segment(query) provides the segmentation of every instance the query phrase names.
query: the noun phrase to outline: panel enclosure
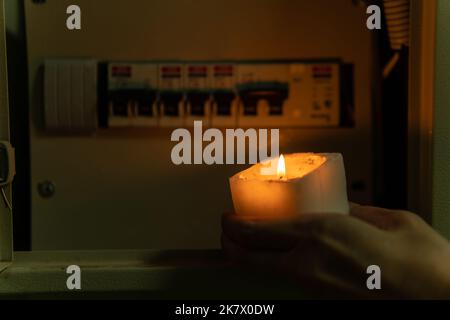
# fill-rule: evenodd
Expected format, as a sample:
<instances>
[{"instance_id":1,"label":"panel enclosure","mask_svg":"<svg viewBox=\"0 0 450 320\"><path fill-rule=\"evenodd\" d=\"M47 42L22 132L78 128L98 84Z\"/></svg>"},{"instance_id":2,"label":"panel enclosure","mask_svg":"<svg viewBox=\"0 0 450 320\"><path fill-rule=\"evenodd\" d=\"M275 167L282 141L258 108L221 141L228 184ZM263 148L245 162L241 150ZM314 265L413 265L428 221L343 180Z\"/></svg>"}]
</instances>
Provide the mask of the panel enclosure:
<instances>
[{"instance_id":1,"label":"panel enclosure","mask_svg":"<svg viewBox=\"0 0 450 320\"><path fill-rule=\"evenodd\" d=\"M51 135L44 132L40 116L43 109L42 67L45 60L87 58L99 61L210 61L296 59L319 59L335 57L354 65L355 126L346 128L286 128L280 131L281 152L341 152L344 156L348 177L350 199L364 204L372 202L372 79L372 33L361 26L366 16L364 8L355 6L348 0L285 1L273 0L164 1L132 0L128 1L82 0L76 1L82 11L82 30L70 31L65 27L67 0L49 0L43 3L26 0L26 15L31 119L30 123L32 210L32 249L204 249L220 247L220 217L223 212L232 208L227 179L243 167L237 166L175 166L169 157L174 144L169 140L174 126L185 126L181 120L170 118L159 130L144 130L137 128L100 129L93 135ZM56 191L51 198L42 198L37 187L44 182L51 182ZM227 82L217 81L214 85L227 87ZM217 126L230 126L226 121Z\"/></svg>"}]
</instances>

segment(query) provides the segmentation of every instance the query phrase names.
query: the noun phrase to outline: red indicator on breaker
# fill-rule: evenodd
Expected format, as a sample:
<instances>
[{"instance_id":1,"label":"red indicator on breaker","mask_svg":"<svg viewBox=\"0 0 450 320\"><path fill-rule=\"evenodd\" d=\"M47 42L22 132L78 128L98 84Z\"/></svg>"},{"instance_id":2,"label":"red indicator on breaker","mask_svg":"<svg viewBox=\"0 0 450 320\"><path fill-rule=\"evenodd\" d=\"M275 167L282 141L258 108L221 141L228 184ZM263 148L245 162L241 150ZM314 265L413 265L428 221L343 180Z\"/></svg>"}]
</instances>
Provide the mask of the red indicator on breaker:
<instances>
[{"instance_id":1,"label":"red indicator on breaker","mask_svg":"<svg viewBox=\"0 0 450 320\"><path fill-rule=\"evenodd\" d=\"M112 69L112 76L115 77L131 77L132 73L132 67L130 66L113 66Z\"/></svg>"},{"instance_id":2,"label":"red indicator on breaker","mask_svg":"<svg viewBox=\"0 0 450 320\"><path fill-rule=\"evenodd\" d=\"M161 68L162 76L164 78L180 78L181 76L181 67L179 66L165 66Z\"/></svg>"},{"instance_id":3,"label":"red indicator on breaker","mask_svg":"<svg viewBox=\"0 0 450 320\"><path fill-rule=\"evenodd\" d=\"M332 76L332 67L327 65L325 66L314 66L313 69L313 74L314 78L331 78Z\"/></svg>"},{"instance_id":4,"label":"red indicator on breaker","mask_svg":"<svg viewBox=\"0 0 450 320\"><path fill-rule=\"evenodd\" d=\"M207 66L190 66L188 69L188 76L191 77L207 77L207 70L208 70Z\"/></svg>"},{"instance_id":5,"label":"red indicator on breaker","mask_svg":"<svg viewBox=\"0 0 450 320\"><path fill-rule=\"evenodd\" d=\"M214 67L214 75L215 77L228 76L233 76L234 70L233 66L231 65L218 65Z\"/></svg>"}]
</instances>

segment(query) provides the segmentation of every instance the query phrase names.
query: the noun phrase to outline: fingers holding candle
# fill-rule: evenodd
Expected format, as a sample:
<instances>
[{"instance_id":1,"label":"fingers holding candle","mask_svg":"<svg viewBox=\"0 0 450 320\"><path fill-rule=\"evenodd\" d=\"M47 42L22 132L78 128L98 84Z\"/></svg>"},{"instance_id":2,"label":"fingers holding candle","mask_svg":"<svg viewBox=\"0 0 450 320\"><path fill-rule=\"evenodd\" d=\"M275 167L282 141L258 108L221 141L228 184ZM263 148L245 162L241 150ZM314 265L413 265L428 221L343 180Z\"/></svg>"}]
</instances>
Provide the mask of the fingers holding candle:
<instances>
[{"instance_id":1,"label":"fingers holding candle","mask_svg":"<svg viewBox=\"0 0 450 320\"><path fill-rule=\"evenodd\" d=\"M364 206L354 206L350 215L335 214L305 213L294 218L273 220L255 219L229 214L223 216L224 249L227 254L239 263L255 265L262 269L267 267L298 282L299 286L318 291L329 289L331 293L342 291L360 296L382 297L450 297L450 274L447 267L450 262L450 249L446 240L440 236L428 225L412 213ZM383 271L383 290L378 292L368 291L366 286L367 274L367 267L375 263Z\"/></svg>"},{"instance_id":2,"label":"fingers holding candle","mask_svg":"<svg viewBox=\"0 0 450 320\"><path fill-rule=\"evenodd\" d=\"M228 238L244 248L252 249L279 250L288 250L293 248L296 244L298 235L296 234L295 230L291 229L292 224L288 223L289 220L282 220L272 221L269 225L263 220L257 218L253 219L236 215L237 214L228 213L223 215L222 222L223 233L226 234Z\"/></svg>"},{"instance_id":3,"label":"fingers holding candle","mask_svg":"<svg viewBox=\"0 0 450 320\"><path fill-rule=\"evenodd\" d=\"M305 213L299 216L278 217L270 220L263 219L259 216L241 216L234 213L225 213L222 217L222 227L225 234L238 243L245 247L254 248L263 248L268 249L273 248L284 249L288 249L298 244L298 241L307 237L314 237L320 235L325 230L326 226L334 222L326 223L334 217L341 218L342 214L329 214L315 213L311 214ZM328 218L326 221L322 218Z\"/></svg>"},{"instance_id":4,"label":"fingers holding candle","mask_svg":"<svg viewBox=\"0 0 450 320\"><path fill-rule=\"evenodd\" d=\"M276 220L252 219L233 214L224 214L222 223L224 251L236 262L254 265L260 263L260 267L264 269L267 263L271 269L278 268L296 278L303 284L314 283L318 285L342 287L341 284L356 288L356 284L361 285L361 276L365 276L365 269L370 261L370 252L376 250L376 243L373 242L373 238L378 238L383 231L354 217L346 215L329 213L325 214L318 213L310 214L305 213L296 217ZM271 256L275 261L266 262ZM367 248L371 248L368 255Z\"/></svg>"},{"instance_id":5,"label":"fingers holding candle","mask_svg":"<svg viewBox=\"0 0 450 320\"><path fill-rule=\"evenodd\" d=\"M223 219L223 231L222 242L223 248L229 258L238 263L277 272L297 279L302 286L310 287L314 285L315 289L335 288L342 290L355 290L357 284L360 279L353 275L365 275L363 266L355 263L353 258L355 255L351 250L347 250L347 241L340 242L339 235L348 231L345 229L332 235L327 235L335 221L343 218L355 220L361 224L365 224L348 216L343 216L339 214L306 214L294 219L280 219L276 221L254 220L232 214L224 214ZM336 229L343 229L338 225ZM361 234L366 232L362 229Z\"/></svg>"},{"instance_id":6,"label":"fingers holding candle","mask_svg":"<svg viewBox=\"0 0 450 320\"><path fill-rule=\"evenodd\" d=\"M241 246L224 233L221 238L222 247L227 256L230 261L240 265L254 267L259 267L259 269L263 269L271 271L286 271L282 269L285 265L284 261L287 261L288 253L284 251L266 250L258 250L246 248Z\"/></svg>"},{"instance_id":7,"label":"fingers holding candle","mask_svg":"<svg viewBox=\"0 0 450 320\"><path fill-rule=\"evenodd\" d=\"M305 213L299 216L267 220L228 213L223 215L222 223L223 231L228 237L243 247L253 249L268 249L288 250L298 246L307 247L316 242L327 246L350 245L354 242L364 242L381 232L378 228L356 218L349 216L339 214L327 213L315 213L311 214Z\"/></svg>"}]
</instances>

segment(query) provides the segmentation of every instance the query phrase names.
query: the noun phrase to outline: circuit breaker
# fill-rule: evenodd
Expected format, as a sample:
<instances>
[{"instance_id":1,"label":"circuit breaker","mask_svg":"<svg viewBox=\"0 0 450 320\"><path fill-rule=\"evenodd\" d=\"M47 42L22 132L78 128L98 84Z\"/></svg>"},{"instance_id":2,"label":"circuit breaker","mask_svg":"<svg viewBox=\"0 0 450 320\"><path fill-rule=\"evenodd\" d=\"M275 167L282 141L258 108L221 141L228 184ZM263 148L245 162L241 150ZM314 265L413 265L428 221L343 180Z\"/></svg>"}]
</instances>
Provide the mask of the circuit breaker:
<instances>
[{"instance_id":1,"label":"circuit breaker","mask_svg":"<svg viewBox=\"0 0 450 320\"><path fill-rule=\"evenodd\" d=\"M240 101L238 120L238 126L245 127L263 126L268 127L333 126L339 126L340 120L340 65L336 63L328 63L253 64L240 65L238 78L236 86Z\"/></svg>"},{"instance_id":2,"label":"circuit breaker","mask_svg":"<svg viewBox=\"0 0 450 320\"><path fill-rule=\"evenodd\" d=\"M214 127L235 127L237 124L237 119L239 104L239 100L235 90L236 81L237 65L224 63L212 64L213 71L212 78L212 108L211 125Z\"/></svg>"},{"instance_id":3,"label":"circuit breaker","mask_svg":"<svg viewBox=\"0 0 450 320\"><path fill-rule=\"evenodd\" d=\"M108 120L111 127L145 126L154 127L158 126L158 114L156 106L156 97L158 85L158 74L157 66L152 64L133 64L111 63L108 68Z\"/></svg>"},{"instance_id":4,"label":"circuit breaker","mask_svg":"<svg viewBox=\"0 0 450 320\"><path fill-rule=\"evenodd\" d=\"M159 91L158 108L160 119L160 127L179 127L184 125L185 107L184 82L185 78L185 69L183 64L172 63L174 64L158 64L158 87Z\"/></svg>"},{"instance_id":5,"label":"circuit breaker","mask_svg":"<svg viewBox=\"0 0 450 320\"><path fill-rule=\"evenodd\" d=\"M342 123L341 114L342 89L340 80L343 66L339 60L323 61L285 61L267 62L255 61L163 63L153 62L131 63L110 63L108 69L108 95L109 99L108 126L190 127L196 121L201 120L204 126L227 127L337 127Z\"/></svg>"},{"instance_id":6,"label":"circuit breaker","mask_svg":"<svg viewBox=\"0 0 450 320\"><path fill-rule=\"evenodd\" d=\"M204 126L209 126L211 117L211 73L212 67L208 64L199 63L195 64L194 63L185 65L186 79L185 83L186 101L186 125L190 125L194 123L194 121L202 121Z\"/></svg>"}]
</instances>

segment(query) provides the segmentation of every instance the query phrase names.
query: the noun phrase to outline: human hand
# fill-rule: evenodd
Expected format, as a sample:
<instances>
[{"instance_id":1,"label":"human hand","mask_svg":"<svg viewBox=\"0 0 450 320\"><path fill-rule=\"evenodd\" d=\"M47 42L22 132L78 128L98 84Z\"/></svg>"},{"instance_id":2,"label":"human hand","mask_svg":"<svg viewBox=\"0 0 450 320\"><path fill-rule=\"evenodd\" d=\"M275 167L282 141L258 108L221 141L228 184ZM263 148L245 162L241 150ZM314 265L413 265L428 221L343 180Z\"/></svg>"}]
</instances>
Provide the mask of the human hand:
<instances>
[{"instance_id":1,"label":"human hand","mask_svg":"<svg viewBox=\"0 0 450 320\"><path fill-rule=\"evenodd\" d=\"M450 244L419 217L409 212L354 205L349 215L333 214L306 214L287 220L270 221L258 220L227 213L223 217L223 228L222 243L224 251L237 263L261 267L273 272L285 274L302 286L332 294L338 293L358 297L405 298L450 298ZM366 281L370 275L366 271L369 265L378 265L381 270L381 290L367 290Z\"/></svg>"}]
</instances>

